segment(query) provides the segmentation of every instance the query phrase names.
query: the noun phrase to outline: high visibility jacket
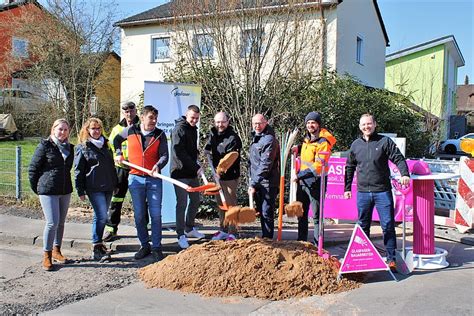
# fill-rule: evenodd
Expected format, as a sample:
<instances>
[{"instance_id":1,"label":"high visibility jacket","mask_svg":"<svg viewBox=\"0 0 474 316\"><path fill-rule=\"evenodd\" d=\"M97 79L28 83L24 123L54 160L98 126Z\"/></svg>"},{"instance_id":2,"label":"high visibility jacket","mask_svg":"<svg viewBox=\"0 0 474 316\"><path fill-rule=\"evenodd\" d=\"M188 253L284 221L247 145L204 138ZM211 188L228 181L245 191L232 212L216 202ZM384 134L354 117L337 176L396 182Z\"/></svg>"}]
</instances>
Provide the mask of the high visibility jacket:
<instances>
[{"instance_id":1,"label":"high visibility jacket","mask_svg":"<svg viewBox=\"0 0 474 316\"><path fill-rule=\"evenodd\" d=\"M125 118L124 117L112 130L108 138L109 139L109 143L108 144L114 155L115 157L116 153L116 152L113 145L114 139L118 134L119 134L127 127L127 123ZM127 140L123 141L121 147L121 152L125 160L128 160L128 144ZM128 167L122 164L116 163L115 164L116 166L125 169L129 169ZM133 121L132 124L137 124L139 121L138 116L136 116Z\"/></svg>"},{"instance_id":2,"label":"high visibility jacket","mask_svg":"<svg viewBox=\"0 0 474 316\"><path fill-rule=\"evenodd\" d=\"M329 170L328 163L330 156L331 151L336 142L336 138L328 131L323 128L320 131L318 136L314 138L310 138L312 136L307 134L301 147L301 167L300 172L310 168L308 165L309 163L319 176L321 174L322 166L322 162L317 158L324 158L326 167L326 172ZM324 152L330 153L327 155L323 155ZM297 178L300 178L299 174Z\"/></svg>"}]
</instances>

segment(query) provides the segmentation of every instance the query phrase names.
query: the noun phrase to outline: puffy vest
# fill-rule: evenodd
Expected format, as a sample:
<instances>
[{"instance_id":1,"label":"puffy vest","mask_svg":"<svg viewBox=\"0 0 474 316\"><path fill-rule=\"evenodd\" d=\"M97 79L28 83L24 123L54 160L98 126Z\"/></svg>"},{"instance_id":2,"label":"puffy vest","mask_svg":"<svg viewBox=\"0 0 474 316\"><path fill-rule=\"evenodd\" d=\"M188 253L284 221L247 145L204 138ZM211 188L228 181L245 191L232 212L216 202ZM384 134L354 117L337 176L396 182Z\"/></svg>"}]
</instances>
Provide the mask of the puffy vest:
<instances>
[{"instance_id":1,"label":"puffy vest","mask_svg":"<svg viewBox=\"0 0 474 316\"><path fill-rule=\"evenodd\" d=\"M127 138L128 142L128 160L132 163L145 168L151 170L156 163L158 162L159 158L160 134L156 135L155 131L151 140L148 146L143 151L142 138L141 134L137 133L129 134ZM149 175L145 173L132 168L131 169L130 174L145 176Z\"/></svg>"}]
</instances>

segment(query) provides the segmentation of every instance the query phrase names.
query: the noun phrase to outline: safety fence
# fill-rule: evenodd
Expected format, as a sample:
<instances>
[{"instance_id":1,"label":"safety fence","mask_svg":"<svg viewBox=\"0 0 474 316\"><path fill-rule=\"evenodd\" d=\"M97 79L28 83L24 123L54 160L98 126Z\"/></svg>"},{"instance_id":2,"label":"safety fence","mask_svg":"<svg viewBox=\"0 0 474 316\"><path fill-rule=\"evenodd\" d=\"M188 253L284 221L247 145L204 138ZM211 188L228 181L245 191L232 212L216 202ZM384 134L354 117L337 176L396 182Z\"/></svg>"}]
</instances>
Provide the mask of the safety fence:
<instances>
[{"instance_id":1,"label":"safety fence","mask_svg":"<svg viewBox=\"0 0 474 316\"><path fill-rule=\"evenodd\" d=\"M22 146L17 146L15 147L4 148L0 147L0 197L15 198L19 200L27 195L33 193L27 184L28 179L28 166L32 156L24 156L22 153Z\"/></svg>"}]
</instances>

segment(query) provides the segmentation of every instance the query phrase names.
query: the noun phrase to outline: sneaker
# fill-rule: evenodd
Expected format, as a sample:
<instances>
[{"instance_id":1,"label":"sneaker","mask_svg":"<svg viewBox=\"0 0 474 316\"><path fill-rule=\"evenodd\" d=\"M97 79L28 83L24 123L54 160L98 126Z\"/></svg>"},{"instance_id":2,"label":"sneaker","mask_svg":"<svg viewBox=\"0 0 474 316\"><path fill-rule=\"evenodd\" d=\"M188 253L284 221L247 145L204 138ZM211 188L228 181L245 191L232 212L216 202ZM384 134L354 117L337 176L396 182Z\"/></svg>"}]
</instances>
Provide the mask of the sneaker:
<instances>
[{"instance_id":1,"label":"sneaker","mask_svg":"<svg viewBox=\"0 0 474 316\"><path fill-rule=\"evenodd\" d=\"M391 272L392 272L396 273L397 271L397 266L395 261L389 261L388 264L389 267Z\"/></svg>"},{"instance_id":2,"label":"sneaker","mask_svg":"<svg viewBox=\"0 0 474 316\"><path fill-rule=\"evenodd\" d=\"M189 246L189 244L186 236L185 235L181 235L178 239L178 244L181 249L187 249Z\"/></svg>"},{"instance_id":3,"label":"sneaker","mask_svg":"<svg viewBox=\"0 0 474 316\"><path fill-rule=\"evenodd\" d=\"M232 241L236 240L236 239L235 235L231 234L228 234L227 238L224 240L228 241Z\"/></svg>"},{"instance_id":4,"label":"sneaker","mask_svg":"<svg viewBox=\"0 0 474 316\"><path fill-rule=\"evenodd\" d=\"M157 248L159 249L152 249L151 253L152 253L153 258L155 262L158 262L164 259L164 256L161 249Z\"/></svg>"},{"instance_id":5,"label":"sneaker","mask_svg":"<svg viewBox=\"0 0 474 316\"><path fill-rule=\"evenodd\" d=\"M97 261L101 261L101 262L112 259L111 258L110 255L107 251L107 249L104 244L95 244L97 245L93 245L91 259Z\"/></svg>"},{"instance_id":6,"label":"sneaker","mask_svg":"<svg viewBox=\"0 0 474 316\"><path fill-rule=\"evenodd\" d=\"M189 232L185 232L185 235L190 238L194 238L201 239L205 237L205 235L204 234L199 232L196 228L192 227L194 228L190 231Z\"/></svg>"},{"instance_id":7,"label":"sneaker","mask_svg":"<svg viewBox=\"0 0 474 316\"><path fill-rule=\"evenodd\" d=\"M135 260L139 260L144 258L150 254L151 252L151 248L149 244L145 245L147 246L141 246L137 253L136 252L134 256Z\"/></svg>"},{"instance_id":8,"label":"sneaker","mask_svg":"<svg viewBox=\"0 0 474 316\"><path fill-rule=\"evenodd\" d=\"M105 235L104 233L103 241L105 242L109 242L115 240L117 236L117 233L113 231L106 230Z\"/></svg>"},{"instance_id":9,"label":"sneaker","mask_svg":"<svg viewBox=\"0 0 474 316\"><path fill-rule=\"evenodd\" d=\"M215 233L211 239L212 240L224 240L230 235L222 231L219 231Z\"/></svg>"}]
</instances>

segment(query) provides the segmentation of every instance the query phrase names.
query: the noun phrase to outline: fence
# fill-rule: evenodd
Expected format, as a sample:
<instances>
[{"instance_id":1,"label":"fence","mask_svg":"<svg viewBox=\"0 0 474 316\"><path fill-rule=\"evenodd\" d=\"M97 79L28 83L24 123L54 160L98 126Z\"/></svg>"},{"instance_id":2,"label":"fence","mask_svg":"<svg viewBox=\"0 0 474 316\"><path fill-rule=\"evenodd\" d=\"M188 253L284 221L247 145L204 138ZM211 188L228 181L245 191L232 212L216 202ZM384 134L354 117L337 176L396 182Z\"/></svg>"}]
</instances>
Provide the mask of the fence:
<instances>
[{"instance_id":1,"label":"fence","mask_svg":"<svg viewBox=\"0 0 474 316\"><path fill-rule=\"evenodd\" d=\"M28 178L27 171L28 173L28 168L31 158L30 156L26 157L22 154L21 145L14 148L0 148L0 196L2 197L15 198L19 200L23 198L24 196L32 193L32 192L28 185L25 185Z\"/></svg>"}]
</instances>

